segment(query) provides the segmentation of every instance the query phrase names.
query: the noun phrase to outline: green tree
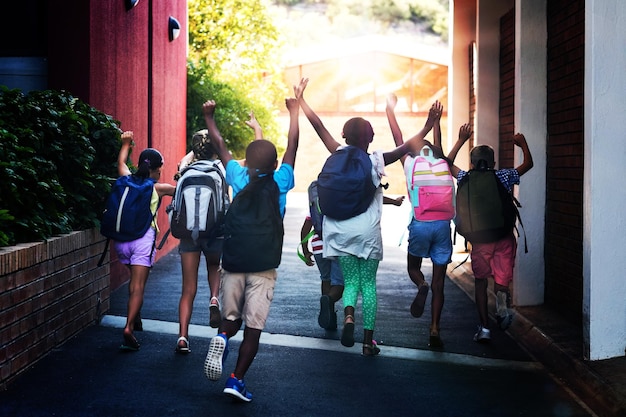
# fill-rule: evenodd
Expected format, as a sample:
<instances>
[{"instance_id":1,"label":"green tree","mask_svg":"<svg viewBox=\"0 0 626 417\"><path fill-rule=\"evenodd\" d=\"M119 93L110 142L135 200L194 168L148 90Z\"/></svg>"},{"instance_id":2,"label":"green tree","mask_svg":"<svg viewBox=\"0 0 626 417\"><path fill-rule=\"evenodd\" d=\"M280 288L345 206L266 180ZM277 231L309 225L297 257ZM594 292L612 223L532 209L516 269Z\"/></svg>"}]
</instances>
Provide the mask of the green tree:
<instances>
[{"instance_id":1,"label":"green tree","mask_svg":"<svg viewBox=\"0 0 626 417\"><path fill-rule=\"evenodd\" d=\"M290 93L282 81L282 71L280 57L281 47L284 43L274 23L269 1L227 0L188 0L189 18L188 121L189 138L193 131L203 127L204 123L201 119L201 101L212 98L219 106L246 116L252 111L262 125L266 137L275 142L281 132L274 116L275 112L284 106L284 97ZM222 123L216 118L221 131L236 154L244 148L249 139L238 134L237 129L229 132L230 123ZM240 115L231 119L232 123L244 123ZM245 106L243 109L225 106Z\"/></svg>"}]
</instances>

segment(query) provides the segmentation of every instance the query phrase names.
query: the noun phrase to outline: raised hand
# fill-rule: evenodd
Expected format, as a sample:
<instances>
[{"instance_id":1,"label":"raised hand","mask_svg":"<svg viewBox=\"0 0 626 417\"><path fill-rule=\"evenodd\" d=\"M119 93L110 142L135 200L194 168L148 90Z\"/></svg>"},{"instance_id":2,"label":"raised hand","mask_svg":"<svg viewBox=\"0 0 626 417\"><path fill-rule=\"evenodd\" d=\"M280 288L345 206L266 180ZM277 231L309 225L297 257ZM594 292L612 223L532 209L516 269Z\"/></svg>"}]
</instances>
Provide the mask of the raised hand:
<instances>
[{"instance_id":1,"label":"raised hand","mask_svg":"<svg viewBox=\"0 0 626 417\"><path fill-rule=\"evenodd\" d=\"M469 123L466 123L460 127L458 136L460 141L464 143L472 136L473 132Z\"/></svg>"},{"instance_id":2,"label":"raised hand","mask_svg":"<svg viewBox=\"0 0 626 417\"><path fill-rule=\"evenodd\" d=\"M513 140L514 144L520 147L527 143L524 135L520 133L518 133L514 135Z\"/></svg>"},{"instance_id":3,"label":"raised hand","mask_svg":"<svg viewBox=\"0 0 626 417\"><path fill-rule=\"evenodd\" d=\"M387 108L392 110L395 109L396 106L398 101L397 96L393 93L391 93L387 95L386 104L387 104Z\"/></svg>"},{"instance_id":4,"label":"raised hand","mask_svg":"<svg viewBox=\"0 0 626 417\"><path fill-rule=\"evenodd\" d=\"M305 89L308 84L309 79L307 78L302 78L297 86L295 85L293 86L295 99L298 99L302 98Z\"/></svg>"},{"instance_id":5,"label":"raised hand","mask_svg":"<svg viewBox=\"0 0 626 417\"><path fill-rule=\"evenodd\" d=\"M250 119L246 121L245 122L246 125L254 130L259 129L261 128L260 124L258 121L255 117L254 113L251 111L249 114Z\"/></svg>"},{"instance_id":6,"label":"raised hand","mask_svg":"<svg viewBox=\"0 0 626 417\"><path fill-rule=\"evenodd\" d=\"M203 104L202 109L204 115L206 116L213 117L216 105L215 101L213 100L208 100Z\"/></svg>"}]
</instances>

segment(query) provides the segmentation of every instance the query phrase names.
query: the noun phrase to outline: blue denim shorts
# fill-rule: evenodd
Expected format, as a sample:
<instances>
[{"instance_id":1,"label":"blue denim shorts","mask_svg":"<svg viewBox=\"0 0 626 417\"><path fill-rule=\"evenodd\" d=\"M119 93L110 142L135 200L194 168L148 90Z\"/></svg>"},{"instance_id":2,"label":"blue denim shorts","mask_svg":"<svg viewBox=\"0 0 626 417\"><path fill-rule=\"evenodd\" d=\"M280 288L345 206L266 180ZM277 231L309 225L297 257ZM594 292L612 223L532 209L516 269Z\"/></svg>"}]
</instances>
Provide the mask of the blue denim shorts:
<instances>
[{"instance_id":1,"label":"blue denim shorts","mask_svg":"<svg viewBox=\"0 0 626 417\"><path fill-rule=\"evenodd\" d=\"M430 258L433 264L440 265L446 265L451 262L452 251L453 251L450 225L450 221L441 221L423 222L413 219L408 227L409 233L409 238L408 251L410 255L422 258Z\"/></svg>"},{"instance_id":2,"label":"blue denim shorts","mask_svg":"<svg viewBox=\"0 0 626 417\"><path fill-rule=\"evenodd\" d=\"M344 286L344 281L343 276L338 260L335 258L323 258L321 254L314 254L315 261L317 266L320 273L320 277L322 281L330 281L332 286L338 285L339 286Z\"/></svg>"}]
</instances>

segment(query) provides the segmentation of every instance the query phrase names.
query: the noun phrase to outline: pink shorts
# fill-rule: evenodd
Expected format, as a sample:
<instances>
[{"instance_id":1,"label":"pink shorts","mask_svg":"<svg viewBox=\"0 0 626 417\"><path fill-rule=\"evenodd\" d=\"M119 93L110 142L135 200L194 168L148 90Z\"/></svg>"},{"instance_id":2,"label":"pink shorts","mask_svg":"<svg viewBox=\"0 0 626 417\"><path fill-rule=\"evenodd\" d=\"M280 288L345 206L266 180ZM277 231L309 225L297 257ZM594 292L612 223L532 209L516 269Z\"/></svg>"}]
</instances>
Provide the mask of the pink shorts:
<instances>
[{"instance_id":1,"label":"pink shorts","mask_svg":"<svg viewBox=\"0 0 626 417\"><path fill-rule=\"evenodd\" d=\"M118 260L125 265L136 265L150 267L153 265L156 252L155 246L155 238L156 232L154 228L150 227L143 237L129 242L114 242L114 246L118 255Z\"/></svg>"},{"instance_id":2,"label":"pink shorts","mask_svg":"<svg viewBox=\"0 0 626 417\"><path fill-rule=\"evenodd\" d=\"M473 274L476 279L484 279L492 277L497 284L507 287L513 278L513 271L515 264L517 245L517 241L514 235L512 234L494 243L478 243L472 244L471 258Z\"/></svg>"}]
</instances>

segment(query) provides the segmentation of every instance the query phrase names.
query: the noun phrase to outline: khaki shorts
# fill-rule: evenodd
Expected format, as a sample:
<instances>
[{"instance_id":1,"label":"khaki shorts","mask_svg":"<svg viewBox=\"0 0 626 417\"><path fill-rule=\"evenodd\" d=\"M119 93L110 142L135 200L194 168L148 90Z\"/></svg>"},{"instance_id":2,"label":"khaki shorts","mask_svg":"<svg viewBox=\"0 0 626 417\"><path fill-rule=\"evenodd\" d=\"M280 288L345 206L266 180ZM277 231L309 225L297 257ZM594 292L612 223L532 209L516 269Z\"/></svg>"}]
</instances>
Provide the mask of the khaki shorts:
<instances>
[{"instance_id":1,"label":"khaki shorts","mask_svg":"<svg viewBox=\"0 0 626 417\"><path fill-rule=\"evenodd\" d=\"M221 280L222 318L233 321L241 319L245 322L246 327L254 329L263 330L269 313L270 307L273 297L277 274L275 269L271 269L266 271L251 273L236 273L222 270Z\"/></svg>"}]
</instances>

